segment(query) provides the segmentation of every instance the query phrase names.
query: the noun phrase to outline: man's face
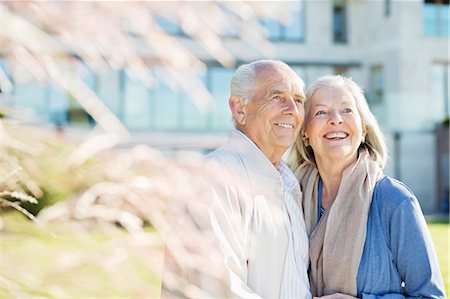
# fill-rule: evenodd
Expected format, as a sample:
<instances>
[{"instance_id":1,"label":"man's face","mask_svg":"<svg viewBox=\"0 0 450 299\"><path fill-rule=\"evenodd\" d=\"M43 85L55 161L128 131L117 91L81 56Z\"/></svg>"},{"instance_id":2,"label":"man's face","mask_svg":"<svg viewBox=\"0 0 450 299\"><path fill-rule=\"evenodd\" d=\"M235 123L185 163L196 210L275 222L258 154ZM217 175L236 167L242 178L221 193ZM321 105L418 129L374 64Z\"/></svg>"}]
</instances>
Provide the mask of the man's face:
<instances>
[{"instance_id":1,"label":"man's face","mask_svg":"<svg viewBox=\"0 0 450 299\"><path fill-rule=\"evenodd\" d=\"M304 105L305 96L303 90L303 83L295 73L289 68L279 65L267 65L257 69L257 81L255 85L254 91L245 107L245 121L241 129L258 147L269 158L275 153L284 153L295 141L298 136L300 129L304 119Z\"/></svg>"}]
</instances>

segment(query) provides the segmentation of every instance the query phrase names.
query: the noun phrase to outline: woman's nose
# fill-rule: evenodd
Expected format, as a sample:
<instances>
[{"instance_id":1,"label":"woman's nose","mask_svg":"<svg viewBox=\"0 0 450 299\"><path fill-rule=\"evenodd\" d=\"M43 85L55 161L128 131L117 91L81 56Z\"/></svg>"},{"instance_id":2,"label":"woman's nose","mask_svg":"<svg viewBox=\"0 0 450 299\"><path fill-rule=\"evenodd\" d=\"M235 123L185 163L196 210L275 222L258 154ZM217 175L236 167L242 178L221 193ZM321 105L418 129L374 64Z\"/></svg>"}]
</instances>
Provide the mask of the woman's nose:
<instances>
[{"instance_id":1,"label":"woman's nose","mask_svg":"<svg viewBox=\"0 0 450 299\"><path fill-rule=\"evenodd\" d=\"M342 123L343 121L343 119L339 111L333 110L332 112L331 110L330 117L328 123L331 125L337 125Z\"/></svg>"}]
</instances>

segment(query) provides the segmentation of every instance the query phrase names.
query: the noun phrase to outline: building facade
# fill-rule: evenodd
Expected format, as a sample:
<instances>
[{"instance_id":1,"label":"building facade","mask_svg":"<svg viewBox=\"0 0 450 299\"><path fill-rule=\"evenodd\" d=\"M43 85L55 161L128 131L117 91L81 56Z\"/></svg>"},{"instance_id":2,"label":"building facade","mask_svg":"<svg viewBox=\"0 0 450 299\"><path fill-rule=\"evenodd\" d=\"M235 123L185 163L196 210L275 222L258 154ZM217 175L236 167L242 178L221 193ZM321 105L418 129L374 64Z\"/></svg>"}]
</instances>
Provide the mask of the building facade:
<instances>
[{"instance_id":1,"label":"building facade","mask_svg":"<svg viewBox=\"0 0 450 299\"><path fill-rule=\"evenodd\" d=\"M378 119L387 137L390 153L387 173L405 182L413 191L419 199L425 212L432 212L444 209L448 201L449 163L448 155L439 155L435 131L450 115L449 80L450 61L449 46L450 8L448 0L422 0L410 1L378 0L322 0L318 1L299 1L293 13L294 17L287 25L268 19L260 20L275 48L271 57L250 56L252 60L263 58L280 59L289 64L303 79L307 86L318 77L327 74L343 74L351 77L363 87L372 110ZM161 83L151 90L132 78L123 70L109 69L96 74L85 69L85 80L106 104L133 134L135 142L145 142L160 148L182 148L213 149L223 142L232 126L231 115L228 108L229 82L234 69L225 68L200 51L197 55L208 65L208 70L200 75L214 98L214 107L207 113L201 113L187 95L173 87ZM31 81L14 85L12 94L8 96L8 105L28 107L44 119L60 126L75 125L87 125L93 121L67 94L53 87ZM224 41L237 58L242 50L230 26L230 32L224 36ZM190 42L175 23L161 24L171 34L179 36L180 42L186 43Z\"/></svg>"}]
</instances>

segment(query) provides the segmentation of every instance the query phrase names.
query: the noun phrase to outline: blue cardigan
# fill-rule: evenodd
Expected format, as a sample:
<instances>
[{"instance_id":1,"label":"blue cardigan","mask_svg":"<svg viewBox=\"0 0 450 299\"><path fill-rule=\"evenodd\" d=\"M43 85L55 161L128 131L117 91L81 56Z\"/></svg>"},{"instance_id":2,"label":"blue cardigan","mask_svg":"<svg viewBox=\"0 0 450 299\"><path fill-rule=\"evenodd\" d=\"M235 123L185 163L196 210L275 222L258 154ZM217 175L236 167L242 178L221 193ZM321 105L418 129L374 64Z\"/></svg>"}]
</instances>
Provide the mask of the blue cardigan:
<instances>
[{"instance_id":1,"label":"blue cardigan","mask_svg":"<svg viewBox=\"0 0 450 299\"><path fill-rule=\"evenodd\" d=\"M385 175L376 185L368 217L366 238L362 257L357 276L357 287L358 297L367 299L427 298L446 298L442 278L432 240L418 202L412 192L402 183ZM321 184L319 184L319 211L321 203Z\"/></svg>"}]
</instances>

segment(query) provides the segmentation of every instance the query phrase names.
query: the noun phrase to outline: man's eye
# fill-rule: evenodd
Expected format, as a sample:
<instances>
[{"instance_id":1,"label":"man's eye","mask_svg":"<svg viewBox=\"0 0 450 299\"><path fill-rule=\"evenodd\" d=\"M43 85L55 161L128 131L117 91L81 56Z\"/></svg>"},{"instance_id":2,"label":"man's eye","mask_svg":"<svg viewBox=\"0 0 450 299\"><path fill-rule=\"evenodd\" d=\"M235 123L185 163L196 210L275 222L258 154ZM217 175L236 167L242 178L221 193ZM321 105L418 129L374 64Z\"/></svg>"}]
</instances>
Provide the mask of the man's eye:
<instances>
[{"instance_id":1,"label":"man's eye","mask_svg":"<svg viewBox=\"0 0 450 299\"><path fill-rule=\"evenodd\" d=\"M274 96L273 95L272 100L280 101L282 99L281 96L277 95L278 96Z\"/></svg>"},{"instance_id":2,"label":"man's eye","mask_svg":"<svg viewBox=\"0 0 450 299\"><path fill-rule=\"evenodd\" d=\"M303 104L303 102L304 102L302 98L301 98L294 99L295 102L299 104Z\"/></svg>"},{"instance_id":3,"label":"man's eye","mask_svg":"<svg viewBox=\"0 0 450 299\"><path fill-rule=\"evenodd\" d=\"M317 116L318 115L322 115L326 113L324 110L319 110L321 111L318 111L314 114Z\"/></svg>"}]
</instances>

